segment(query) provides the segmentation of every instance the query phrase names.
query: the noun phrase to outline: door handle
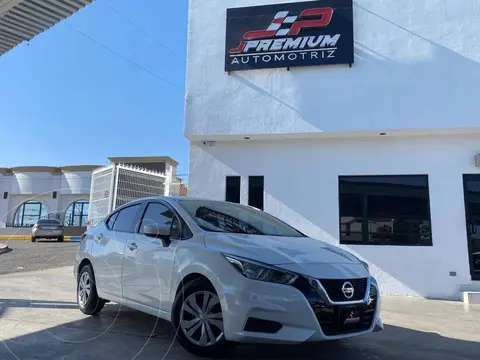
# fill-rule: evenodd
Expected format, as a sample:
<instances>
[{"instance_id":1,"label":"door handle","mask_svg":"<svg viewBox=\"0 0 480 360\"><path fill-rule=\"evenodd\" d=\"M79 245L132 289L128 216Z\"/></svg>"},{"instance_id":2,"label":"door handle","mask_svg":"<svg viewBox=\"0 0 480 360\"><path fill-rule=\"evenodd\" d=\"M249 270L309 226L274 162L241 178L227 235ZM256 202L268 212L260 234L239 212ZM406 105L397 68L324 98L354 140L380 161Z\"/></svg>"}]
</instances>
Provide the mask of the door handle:
<instances>
[{"instance_id":1,"label":"door handle","mask_svg":"<svg viewBox=\"0 0 480 360\"><path fill-rule=\"evenodd\" d=\"M103 237L103 233L99 234L97 234L94 236L94 240L96 241L100 241Z\"/></svg>"},{"instance_id":2,"label":"door handle","mask_svg":"<svg viewBox=\"0 0 480 360\"><path fill-rule=\"evenodd\" d=\"M128 243L128 248L132 251L136 250L138 247L136 243L130 243L129 245Z\"/></svg>"}]
</instances>

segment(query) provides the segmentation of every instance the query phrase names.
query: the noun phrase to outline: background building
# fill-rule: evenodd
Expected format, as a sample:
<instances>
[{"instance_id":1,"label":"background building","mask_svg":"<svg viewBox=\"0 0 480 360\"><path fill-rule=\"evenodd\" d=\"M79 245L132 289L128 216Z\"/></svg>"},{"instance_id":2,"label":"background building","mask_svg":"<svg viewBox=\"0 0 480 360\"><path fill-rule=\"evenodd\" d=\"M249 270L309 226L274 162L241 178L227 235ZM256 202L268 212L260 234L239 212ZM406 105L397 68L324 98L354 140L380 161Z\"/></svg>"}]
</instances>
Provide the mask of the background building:
<instances>
[{"instance_id":1,"label":"background building","mask_svg":"<svg viewBox=\"0 0 480 360\"><path fill-rule=\"evenodd\" d=\"M384 293L458 299L463 289L480 289L480 210L478 199L480 188L480 172L474 156L480 151L480 126L477 98L480 93L480 5L476 0L454 1L361 0L355 1L331 0L311 2L260 0L190 1L186 96L185 135L191 141L189 195L235 201L256 206L286 221L311 236L346 248L368 262ZM301 28L295 36L288 36L296 21L316 20L320 27ZM271 4L278 7L234 10L227 13L227 9ZM321 39L327 39L332 48L325 50ZM325 66L309 66L322 61ZM296 36L309 38L297 41Z\"/></svg>"},{"instance_id":2,"label":"background building","mask_svg":"<svg viewBox=\"0 0 480 360\"><path fill-rule=\"evenodd\" d=\"M0 200L0 227L28 227L41 217L52 217L57 219L69 226L86 226L92 170L98 167L97 165L83 165L79 166L54 167L40 166L31 166L0 169L0 188L2 196Z\"/></svg>"},{"instance_id":3,"label":"background building","mask_svg":"<svg viewBox=\"0 0 480 360\"><path fill-rule=\"evenodd\" d=\"M30 166L7 168L0 168L0 235L17 234L21 235L28 234L32 225L40 218L56 218L68 228L67 234L77 235L84 231L87 225L90 206L92 182L92 174L105 169L99 165L77 165L60 167L40 166ZM146 173L156 178L168 179L169 189L177 195L186 195L187 189L181 178L177 177L176 172L178 162L169 157L123 157L109 158L110 165L106 167L122 166L124 170L119 177L124 198L119 197L117 207L121 204L121 200L129 201L146 194L136 191L139 187L138 174ZM149 184L148 195L157 190L164 194L164 180L161 184L157 182Z\"/></svg>"}]
</instances>

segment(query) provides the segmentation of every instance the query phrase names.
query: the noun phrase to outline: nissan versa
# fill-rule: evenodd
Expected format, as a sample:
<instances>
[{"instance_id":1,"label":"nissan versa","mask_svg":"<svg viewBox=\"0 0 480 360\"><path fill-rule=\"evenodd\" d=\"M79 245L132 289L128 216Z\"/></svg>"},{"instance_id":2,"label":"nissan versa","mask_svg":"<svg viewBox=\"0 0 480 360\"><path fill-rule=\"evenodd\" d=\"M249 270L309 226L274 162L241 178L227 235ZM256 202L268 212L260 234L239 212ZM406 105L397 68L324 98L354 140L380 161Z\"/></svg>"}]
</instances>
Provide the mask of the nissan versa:
<instances>
[{"instance_id":1,"label":"nissan versa","mask_svg":"<svg viewBox=\"0 0 480 360\"><path fill-rule=\"evenodd\" d=\"M295 343L342 339L381 330L379 289L375 280L369 273L368 265L344 250L310 238L269 214L247 206L225 202L175 197L154 197L133 201L117 209L98 225L85 233L78 251L74 271L77 282L77 296L79 308L84 314L99 314L107 301L113 301L172 322L179 342L190 352L203 356L219 355L232 342L269 343Z\"/></svg>"}]
</instances>

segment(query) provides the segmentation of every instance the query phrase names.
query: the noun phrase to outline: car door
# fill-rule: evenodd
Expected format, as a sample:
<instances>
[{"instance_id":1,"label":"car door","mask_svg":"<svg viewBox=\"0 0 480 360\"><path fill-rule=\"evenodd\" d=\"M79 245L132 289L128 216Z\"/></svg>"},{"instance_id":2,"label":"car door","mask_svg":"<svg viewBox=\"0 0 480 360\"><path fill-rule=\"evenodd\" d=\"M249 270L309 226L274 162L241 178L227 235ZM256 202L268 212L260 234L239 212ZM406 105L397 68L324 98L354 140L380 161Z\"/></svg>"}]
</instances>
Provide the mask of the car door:
<instances>
[{"instance_id":1,"label":"car door","mask_svg":"<svg viewBox=\"0 0 480 360\"><path fill-rule=\"evenodd\" d=\"M123 208L109 216L103 225L94 233L95 248L92 254L95 254L94 261L94 268L96 281L99 289L107 294L118 297L122 297L122 275L123 257L125 249L125 244L135 236L134 232L135 226L138 222L138 217L142 204L138 203L124 208Z\"/></svg>"},{"instance_id":2,"label":"car door","mask_svg":"<svg viewBox=\"0 0 480 360\"><path fill-rule=\"evenodd\" d=\"M152 201L147 204L138 228L135 240L126 244L126 250L123 265L123 297L144 306L157 310L167 311L167 305L170 294L170 285L174 264L175 252L180 240L181 232L180 219L171 207L164 202ZM144 235L143 230L144 225L165 225L172 226L171 244L164 246L161 239Z\"/></svg>"}]
</instances>

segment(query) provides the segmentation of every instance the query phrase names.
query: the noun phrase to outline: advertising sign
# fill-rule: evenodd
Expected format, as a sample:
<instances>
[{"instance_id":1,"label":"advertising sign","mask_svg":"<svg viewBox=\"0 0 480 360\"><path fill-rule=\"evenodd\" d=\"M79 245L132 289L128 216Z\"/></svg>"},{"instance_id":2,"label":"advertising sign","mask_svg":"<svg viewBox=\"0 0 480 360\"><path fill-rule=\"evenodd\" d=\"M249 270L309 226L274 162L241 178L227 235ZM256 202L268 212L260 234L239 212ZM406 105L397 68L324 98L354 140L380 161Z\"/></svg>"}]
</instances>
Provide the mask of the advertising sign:
<instances>
[{"instance_id":1,"label":"advertising sign","mask_svg":"<svg viewBox=\"0 0 480 360\"><path fill-rule=\"evenodd\" d=\"M328 65L337 64L350 64L354 63L353 30L353 7L352 0L321 0L313 1L227 9L225 71L250 70L272 68Z\"/></svg>"}]
</instances>

